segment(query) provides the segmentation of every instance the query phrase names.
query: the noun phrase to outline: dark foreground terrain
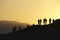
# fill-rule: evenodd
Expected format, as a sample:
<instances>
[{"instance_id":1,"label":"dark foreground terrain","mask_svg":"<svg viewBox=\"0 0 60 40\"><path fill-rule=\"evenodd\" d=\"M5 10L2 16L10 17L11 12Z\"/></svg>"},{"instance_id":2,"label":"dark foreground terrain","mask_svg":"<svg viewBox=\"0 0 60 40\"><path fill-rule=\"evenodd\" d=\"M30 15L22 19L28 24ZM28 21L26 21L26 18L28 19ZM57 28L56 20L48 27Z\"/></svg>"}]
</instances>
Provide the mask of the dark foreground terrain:
<instances>
[{"instance_id":1,"label":"dark foreground terrain","mask_svg":"<svg viewBox=\"0 0 60 40\"><path fill-rule=\"evenodd\" d=\"M8 34L1 34L0 37L1 40L33 40L38 39L51 40L55 40L60 39L60 20L55 20L57 21L53 21L55 22L48 25L37 25L27 26L27 28L21 30L20 28L19 31L16 31L12 30L14 31Z\"/></svg>"},{"instance_id":2,"label":"dark foreground terrain","mask_svg":"<svg viewBox=\"0 0 60 40\"><path fill-rule=\"evenodd\" d=\"M38 39L42 39L46 40L44 39L49 40L55 40L60 39L60 33L22 33L18 34L13 34L5 35L0 37L1 40L25 40L26 39L27 40Z\"/></svg>"}]
</instances>

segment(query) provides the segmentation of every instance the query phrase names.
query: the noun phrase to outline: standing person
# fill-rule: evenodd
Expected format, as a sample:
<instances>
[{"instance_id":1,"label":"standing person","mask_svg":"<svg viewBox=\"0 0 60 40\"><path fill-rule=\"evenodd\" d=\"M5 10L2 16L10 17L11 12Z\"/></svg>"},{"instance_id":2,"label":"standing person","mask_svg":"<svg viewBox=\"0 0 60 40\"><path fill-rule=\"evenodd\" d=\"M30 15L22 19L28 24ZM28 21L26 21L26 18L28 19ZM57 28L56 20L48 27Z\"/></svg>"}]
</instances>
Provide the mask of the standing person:
<instances>
[{"instance_id":1,"label":"standing person","mask_svg":"<svg viewBox=\"0 0 60 40\"><path fill-rule=\"evenodd\" d=\"M53 22L54 24L54 20L53 18Z\"/></svg>"},{"instance_id":2,"label":"standing person","mask_svg":"<svg viewBox=\"0 0 60 40\"><path fill-rule=\"evenodd\" d=\"M51 24L51 17L49 20L49 24Z\"/></svg>"},{"instance_id":3,"label":"standing person","mask_svg":"<svg viewBox=\"0 0 60 40\"><path fill-rule=\"evenodd\" d=\"M44 18L43 23L45 26L47 24L47 20L48 19Z\"/></svg>"},{"instance_id":4,"label":"standing person","mask_svg":"<svg viewBox=\"0 0 60 40\"><path fill-rule=\"evenodd\" d=\"M39 20L38 18L38 25L41 25L42 21L41 19Z\"/></svg>"},{"instance_id":5,"label":"standing person","mask_svg":"<svg viewBox=\"0 0 60 40\"><path fill-rule=\"evenodd\" d=\"M16 26L13 28L13 32L16 32L17 27Z\"/></svg>"},{"instance_id":6,"label":"standing person","mask_svg":"<svg viewBox=\"0 0 60 40\"><path fill-rule=\"evenodd\" d=\"M19 26L19 32L21 30L21 26Z\"/></svg>"}]
</instances>

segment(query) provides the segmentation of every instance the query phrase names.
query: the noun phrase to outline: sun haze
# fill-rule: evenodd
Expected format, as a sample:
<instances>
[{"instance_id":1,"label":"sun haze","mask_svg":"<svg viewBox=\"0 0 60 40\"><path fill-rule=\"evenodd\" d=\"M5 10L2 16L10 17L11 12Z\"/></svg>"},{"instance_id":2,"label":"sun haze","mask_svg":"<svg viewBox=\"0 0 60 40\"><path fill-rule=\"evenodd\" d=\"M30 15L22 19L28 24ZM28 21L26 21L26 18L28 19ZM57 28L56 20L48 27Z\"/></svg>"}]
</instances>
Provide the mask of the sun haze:
<instances>
[{"instance_id":1,"label":"sun haze","mask_svg":"<svg viewBox=\"0 0 60 40\"><path fill-rule=\"evenodd\" d=\"M4 20L15 21L27 23L31 24L35 23L33 24L37 24L37 20L39 19L48 18L46 19L53 18L51 19L55 18L54 19L60 18L60 0L0 0L0 20Z\"/></svg>"}]
</instances>

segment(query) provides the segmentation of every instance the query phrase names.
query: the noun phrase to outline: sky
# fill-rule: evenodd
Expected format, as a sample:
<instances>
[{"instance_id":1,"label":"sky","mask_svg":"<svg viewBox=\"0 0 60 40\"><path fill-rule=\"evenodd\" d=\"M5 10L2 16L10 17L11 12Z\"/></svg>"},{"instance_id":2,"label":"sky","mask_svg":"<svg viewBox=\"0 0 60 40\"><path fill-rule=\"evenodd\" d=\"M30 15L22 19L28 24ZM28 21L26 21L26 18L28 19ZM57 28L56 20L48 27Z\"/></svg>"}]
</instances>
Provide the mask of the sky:
<instances>
[{"instance_id":1,"label":"sky","mask_svg":"<svg viewBox=\"0 0 60 40\"><path fill-rule=\"evenodd\" d=\"M55 19L60 18L60 0L0 0L0 20L3 20L16 21L25 23L34 24L32 23L37 24L37 20L40 19L42 19L43 21L44 18L49 19L50 18Z\"/></svg>"}]
</instances>

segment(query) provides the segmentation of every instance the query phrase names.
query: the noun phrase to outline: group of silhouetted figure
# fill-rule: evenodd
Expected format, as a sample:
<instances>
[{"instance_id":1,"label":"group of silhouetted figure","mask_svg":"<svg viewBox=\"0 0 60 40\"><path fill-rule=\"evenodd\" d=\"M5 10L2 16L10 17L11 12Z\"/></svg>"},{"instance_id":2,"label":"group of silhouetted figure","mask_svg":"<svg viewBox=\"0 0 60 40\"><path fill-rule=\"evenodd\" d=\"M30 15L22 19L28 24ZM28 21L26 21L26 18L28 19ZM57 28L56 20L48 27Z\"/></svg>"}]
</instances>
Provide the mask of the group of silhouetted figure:
<instances>
[{"instance_id":1,"label":"group of silhouetted figure","mask_svg":"<svg viewBox=\"0 0 60 40\"><path fill-rule=\"evenodd\" d=\"M43 24L46 25L47 23L47 19L45 17L43 20ZM42 21L41 19L38 19L38 24L41 25ZM52 21L51 17L49 20L49 24L53 23L52 22L53 20L54 23L54 18Z\"/></svg>"},{"instance_id":2,"label":"group of silhouetted figure","mask_svg":"<svg viewBox=\"0 0 60 40\"><path fill-rule=\"evenodd\" d=\"M17 30L17 26L13 27L13 32L16 32ZM21 30L21 26L19 26L19 32Z\"/></svg>"},{"instance_id":3,"label":"group of silhouetted figure","mask_svg":"<svg viewBox=\"0 0 60 40\"><path fill-rule=\"evenodd\" d=\"M19 26L19 30L17 31L22 32L55 32L60 31L60 26L59 28L60 24L60 19L56 20L53 19L53 23L50 22L52 21L50 17L49 21L49 25L45 25L47 24L47 19L45 17L43 21L44 25L41 25L42 20L41 19L39 20L38 18L38 25L34 25L34 24L30 26L28 24L26 28L22 29L21 30L21 26ZM13 32L16 32L17 27L16 26L13 28ZM58 24L59 24L59 25L58 26Z\"/></svg>"}]
</instances>

